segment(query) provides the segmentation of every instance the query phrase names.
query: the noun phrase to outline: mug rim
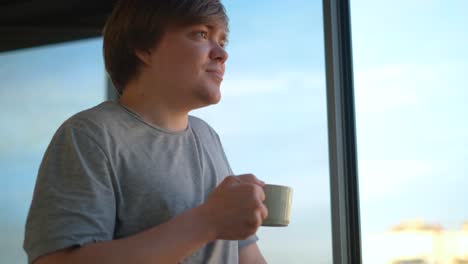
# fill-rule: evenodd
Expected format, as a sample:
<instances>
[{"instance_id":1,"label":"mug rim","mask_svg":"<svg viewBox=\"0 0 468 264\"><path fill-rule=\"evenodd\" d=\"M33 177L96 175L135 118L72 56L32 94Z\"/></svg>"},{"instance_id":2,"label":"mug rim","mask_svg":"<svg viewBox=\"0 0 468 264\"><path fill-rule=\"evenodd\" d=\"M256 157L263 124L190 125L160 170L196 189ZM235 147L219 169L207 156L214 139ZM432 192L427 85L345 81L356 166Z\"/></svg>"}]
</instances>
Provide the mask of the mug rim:
<instances>
[{"instance_id":1,"label":"mug rim","mask_svg":"<svg viewBox=\"0 0 468 264\"><path fill-rule=\"evenodd\" d=\"M285 188L292 189L292 187L284 185L273 184L265 183L264 187L268 186L266 185L274 187L280 187Z\"/></svg>"}]
</instances>

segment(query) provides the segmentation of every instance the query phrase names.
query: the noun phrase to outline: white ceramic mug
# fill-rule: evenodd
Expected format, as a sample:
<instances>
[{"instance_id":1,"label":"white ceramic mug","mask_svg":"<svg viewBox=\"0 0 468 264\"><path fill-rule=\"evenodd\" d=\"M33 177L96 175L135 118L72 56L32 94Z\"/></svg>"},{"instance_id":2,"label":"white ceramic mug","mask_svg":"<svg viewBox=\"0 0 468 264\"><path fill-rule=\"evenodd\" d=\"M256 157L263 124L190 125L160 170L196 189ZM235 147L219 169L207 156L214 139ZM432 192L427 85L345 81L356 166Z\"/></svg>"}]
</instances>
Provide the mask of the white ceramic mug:
<instances>
[{"instance_id":1,"label":"white ceramic mug","mask_svg":"<svg viewBox=\"0 0 468 264\"><path fill-rule=\"evenodd\" d=\"M289 224L292 204L292 199L293 191L291 187L279 185L267 184L264 186L265 198L264 203L268 210L268 217L263 221L262 226L286 226Z\"/></svg>"}]
</instances>

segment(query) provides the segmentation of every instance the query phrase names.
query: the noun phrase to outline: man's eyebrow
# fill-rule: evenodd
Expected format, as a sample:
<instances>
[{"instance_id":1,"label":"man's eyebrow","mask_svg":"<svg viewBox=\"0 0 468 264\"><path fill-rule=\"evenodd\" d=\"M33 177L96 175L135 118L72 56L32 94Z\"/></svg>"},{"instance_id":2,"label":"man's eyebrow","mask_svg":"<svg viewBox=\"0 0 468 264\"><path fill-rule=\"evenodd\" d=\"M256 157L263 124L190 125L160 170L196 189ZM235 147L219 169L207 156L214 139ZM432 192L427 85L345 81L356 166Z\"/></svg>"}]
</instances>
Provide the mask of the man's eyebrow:
<instances>
[{"instance_id":1,"label":"man's eyebrow","mask_svg":"<svg viewBox=\"0 0 468 264\"><path fill-rule=\"evenodd\" d=\"M221 36L222 40L227 41L228 39L228 34L226 30L222 29L221 28L222 33ZM220 27L208 24L206 25L205 25L209 30L214 31L218 28L220 28Z\"/></svg>"}]
</instances>

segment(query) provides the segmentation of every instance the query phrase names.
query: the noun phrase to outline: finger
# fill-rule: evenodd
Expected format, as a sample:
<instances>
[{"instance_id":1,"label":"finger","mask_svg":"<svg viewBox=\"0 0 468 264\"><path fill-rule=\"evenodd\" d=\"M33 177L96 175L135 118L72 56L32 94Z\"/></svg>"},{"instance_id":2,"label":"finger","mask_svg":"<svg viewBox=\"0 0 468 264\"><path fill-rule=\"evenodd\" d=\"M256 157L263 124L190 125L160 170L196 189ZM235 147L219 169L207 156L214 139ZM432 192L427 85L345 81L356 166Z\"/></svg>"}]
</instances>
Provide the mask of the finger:
<instances>
[{"instance_id":1,"label":"finger","mask_svg":"<svg viewBox=\"0 0 468 264\"><path fill-rule=\"evenodd\" d=\"M266 196L263 188L256 185L255 186L255 192L258 198L262 201L264 201L266 198Z\"/></svg>"},{"instance_id":2,"label":"finger","mask_svg":"<svg viewBox=\"0 0 468 264\"><path fill-rule=\"evenodd\" d=\"M236 177L243 181L241 182L245 182L252 183L258 185L262 187L265 185L265 182L262 181L258 179L255 175L251 174L243 174Z\"/></svg>"},{"instance_id":3,"label":"finger","mask_svg":"<svg viewBox=\"0 0 468 264\"><path fill-rule=\"evenodd\" d=\"M268 216L268 210L267 208L263 203L260 208L260 210L262 221L266 219Z\"/></svg>"},{"instance_id":4,"label":"finger","mask_svg":"<svg viewBox=\"0 0 468 264\"><path fill-rule=\"evenodd\" d=\"M223 181L227 182L229 185L234 184L238 184L242 182L239 178L239 177L231 175L232 176L227 176Z\"/></svg>"},{"instance_id":5,"label":"finger","mask_svg":"<svg viewBox=\"0 0 468 264\"><path fill-rule=\"evenodd\" d=\"M260 211L256 210L252 216L251 214L251 217L248 222L248 224L252 229L253 227L253 233L255 233L256 229L261 225L263 221L262 214Z\"/></svg>"},{"instance_id":6,"label":"finger","mask_svg":"<svg viewBox=\"0 0 468 264\"><path fill-rule=\"evenodd\" d=\"M243 193L245 198L249 199L254 202L262 203L266 198L266 196L263 187L261 187L256 184L255 184L248 182L240 182L239 185L240 189Z\"/></svg>"}]
</instances>

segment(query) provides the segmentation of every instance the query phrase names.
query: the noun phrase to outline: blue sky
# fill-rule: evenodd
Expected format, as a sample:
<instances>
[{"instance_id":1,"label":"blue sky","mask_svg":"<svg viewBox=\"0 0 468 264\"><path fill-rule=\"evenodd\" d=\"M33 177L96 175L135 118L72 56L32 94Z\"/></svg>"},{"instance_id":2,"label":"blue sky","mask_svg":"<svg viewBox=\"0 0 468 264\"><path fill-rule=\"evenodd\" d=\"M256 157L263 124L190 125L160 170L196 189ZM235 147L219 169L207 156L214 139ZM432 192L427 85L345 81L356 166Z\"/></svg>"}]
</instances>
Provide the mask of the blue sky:
<instances>
[{"instance_id":1,"label":"blue sky","mask_svg":"<svg viewBox=\"0 0 468 264\"><path fill-rule=\"evenodd\" d=\"M368 263L377 263L375 257L378 253L365 250L372 247L372 237L406 219L421 219L433 224L439 224L448 230L457 230L468 217L466 189L468 182L467 146L468 142L467 102L468 43L467 18L465 12L468 8L468 1L417 0L375 1L356 0L351 2L357 122L357 131L361 200L361 221L363 236L363 254Z\"/></svg>"},{"instance_id":2,"label":"blue sky","mask_svg":"<svg viewBox=\"0 0 468 264\"><path fill-rule=\"evenodd\" d=\"M467 102L468 20L463 11L468 10L467 1L413 0L409 1L351 0L357 125L363 242L363 250L366 257L366 237L383 231L403 220L421 218L456 230L468 218L467 203L464 186L468 186L468 150ZM302 263L306 260L315 263L331 263L331 234L329 205L328 160L324 59L321 1L259 1L224 0L231 21L229 51L226 77L222 87L223 99L221 104L192 112L209 122L219 133L234 171L240 173L252 172L267 182L289 185L294 188L294 203L291 226L284 228L261 228L259 244L270 263ZM41 157L55 130L68 116L105 100L105 75L101 52L101 39L95 39L0 54L0 101L4 110L0 114L2 122L0 149L0 165L6 185L5 191L0 194L0 229L10 235L0 238L0 263L24 263L24 256L20 249L24 222Z\"/></svg>"}]
</instances>

